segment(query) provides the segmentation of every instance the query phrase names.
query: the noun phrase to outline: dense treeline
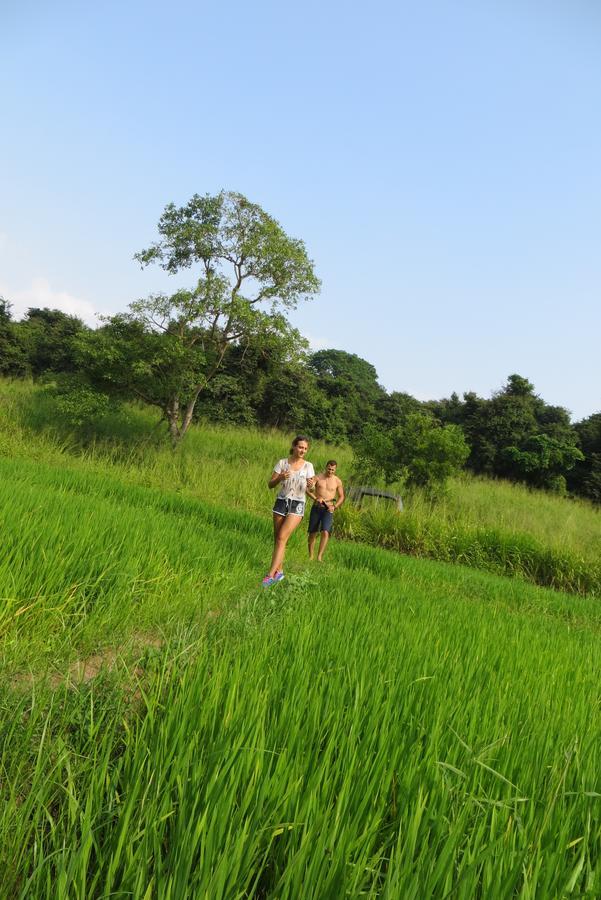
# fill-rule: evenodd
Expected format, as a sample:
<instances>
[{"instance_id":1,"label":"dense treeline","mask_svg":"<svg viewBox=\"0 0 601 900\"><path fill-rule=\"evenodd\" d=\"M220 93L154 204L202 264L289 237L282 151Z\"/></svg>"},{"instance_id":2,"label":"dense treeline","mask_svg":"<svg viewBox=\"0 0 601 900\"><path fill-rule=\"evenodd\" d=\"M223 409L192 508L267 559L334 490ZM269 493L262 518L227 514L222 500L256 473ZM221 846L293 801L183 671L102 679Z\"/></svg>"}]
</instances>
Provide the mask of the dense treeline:
<instances>
[{"instance_id":1,"label":"dense treeline","mask_svg":"<svg viewBox=\"0 0 601 900\"><path fill-rule=\"evenodd\" d=\"M195 418L231 424L269 426L291 430L300 429L331 442L350 442L365 456L378 460L378 452L388 459L410 421L413 435L426 416L431 423L460 428L470 453L464 465L474 472L520 482L561 493L568 491L601 503L601 412L573 425L566 409L547 404L524 376L510 375L505 386L487 400L471 392L441 400L422 402L403 392L388 392L379 384L375 366L355 355L332 349L310 353L307 343L295 329L274 327L228 345L217 373L207 383L194 412ZM128 396L124 373L141 362L120 357L121 373L116 375L98 354L98 346L120 346L124 329L135 327L118 316L98 329L88 329L79 319L54 309L30 309L23 321L14 321L8 303L0 298L0 375L56 382L59 393L76 398L69 408L86 407L89 414L99 413L113 401ZM153 390L152 382L168 376L153 357L140 374ZM167 337L154 333L153 342L158 344ZM90 403L90 395L101 399Z\"/></svg>"}]
</instances>

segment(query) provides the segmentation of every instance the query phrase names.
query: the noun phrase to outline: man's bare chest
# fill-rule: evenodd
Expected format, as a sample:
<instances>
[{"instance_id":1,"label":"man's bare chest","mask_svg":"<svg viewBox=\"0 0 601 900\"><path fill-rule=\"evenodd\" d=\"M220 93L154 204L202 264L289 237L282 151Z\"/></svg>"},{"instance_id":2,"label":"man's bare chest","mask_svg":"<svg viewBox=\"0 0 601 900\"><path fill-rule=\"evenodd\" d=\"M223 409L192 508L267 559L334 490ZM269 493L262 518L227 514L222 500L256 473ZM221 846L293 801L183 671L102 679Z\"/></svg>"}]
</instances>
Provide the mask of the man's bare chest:
<instances>
[{"instance_id":1,"label":"man's bare chest","mask_svg":"<svg viewBox=\"0 0 601 900\"><path fill-rule=\"evenodd\" d=\"M328 478L329 477L317 477L316 487L319 494L325 497L333 497L337 490L337 479L332 477Z\"/></svg>"}]
</instances>

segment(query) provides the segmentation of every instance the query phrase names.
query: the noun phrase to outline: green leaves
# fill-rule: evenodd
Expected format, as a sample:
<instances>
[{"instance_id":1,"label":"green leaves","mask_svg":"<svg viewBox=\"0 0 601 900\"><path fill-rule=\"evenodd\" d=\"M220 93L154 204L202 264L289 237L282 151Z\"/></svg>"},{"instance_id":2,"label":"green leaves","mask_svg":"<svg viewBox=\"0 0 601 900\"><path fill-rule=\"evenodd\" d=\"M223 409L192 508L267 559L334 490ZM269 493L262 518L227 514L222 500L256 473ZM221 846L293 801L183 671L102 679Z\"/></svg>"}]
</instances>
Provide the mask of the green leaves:
<instances>
[{"instance_id":1,"label":"green leaves","mask_svg":"<svg viewBox=\"0 0 601 900\"><path fill-rule=\"evenodd\" d=\"M186 205L178 208L172 203L166 207L157 227L162 239L134 257L143 267L156 262L167 271L174 273L197 264L201 265L206 277L219 273L224 277L232 295L237 294L245 281L253 286L246 295L246 303L268 302L293 309L301 299L308 299L319 291L320 285L303 242L288 236L276 220L240 193L223 191L214 196L195 194Z\"/></svg>"},{"instance_id":2,"label":"green leaves","mask_svg":"<svg viewBox=\"0 0 601 900\"><path fill-rule=\"evenodd\" d=\"M23 377L28 374L30 366L25 343L12 320L10 303L0 296L0 375L12 377Z\"/></svg>"},{"instance_id":3,"label":"green leaves","mask_svg":"<svg viewBox=\"0 0 601 900\"><path fill-rule=\"evenodd\" d=\"M223 191L214 196L194 195L185 206L167 205L158 225L161 240L134 256L143 267L155 262L171 274L194 265L200 265L200 275L193 289L181 289L170 296L156 294L131 304L129 320L138 327L123 355L129 357L128 371L117 376L137 395L160 407L168 421L174 444L185 434L192 420L198 398L221 368L229 345L244 343L275 331L281 334L292 331L281 312L316 294L320 286L302 241L288 237L279 224L256 204L251 203L242 194ZM132 376L144 377L145 385L133 385Z\"/></svg>"},{"instance_id":4,"label":"green leaves","mask_svg":"<svg viewBox=\"0 0 601 900\"><path fill-rule=\"evenodd\" d=\"M455 425L442 426L430 415L423 413L408 413L402 424L385 432L375 426L367 426L356 448L359 464L357 474L366 477L390 484L402 479L408 487L425 487L434 492L443 488L446 480L460 469L469 454L469 449L460 427Z\"/></svg>"},{"instance_id":5,"label":"green leaves","mask_svg":"<svg viewBox=\"0 0 601 900\"><path fill-rule=\"evenodd\" d=\"M433 418L422 413L410 413L403 424L393 430L392 439L400 466L405 469L407 486L442 487L448 478L459 471L470 453L461 428L455 425L440 426Z\"/></svg>"},{"instance_id":6,"label":"green leaves","mask_svg":"<svg viewBox=\"0 0 601 900\"><path fill-rule=\"evenodd\" d=\"M582 461L584 457L580 450L574 445L573 441L562 441L544 434L531 436L521 449L513 446L505 448L504 453L505 457L513 463L516 471L524 476L535 474L540 480L543 485L550 476L559 475L572 469L577 461Z\"/></svg>"},{"instance_id":7,"label":"green leaves","mask_svg":"<svg viewBox=\"0 0 601 900\"><path fill-rule=\"evenodd\" d=\"M204 260L208 261L218 255L219 247L219 228L223 204L223 191L214 197L194 195L184 207L177 208L173 202L167 205L159 221L158 228L161 240L147 249L139 252L134 257L143 267L152 263L158 263L167 271L175 273L181 268L191 266L195 261Z\"/></svg>"},{"instance_id":8,"label":"green leaves","mask_svg":"<svg viewBox=\"0 0 601 900\"><path fill-rule=\"evenodd\" d=\"M93 426L108 413L111 405L109 396L105 393L94 390L79 379L68 376L61 376L47 389L55 401L56 407L65 423L73 428L79 429Z\"/></svg>"}]
</instances>

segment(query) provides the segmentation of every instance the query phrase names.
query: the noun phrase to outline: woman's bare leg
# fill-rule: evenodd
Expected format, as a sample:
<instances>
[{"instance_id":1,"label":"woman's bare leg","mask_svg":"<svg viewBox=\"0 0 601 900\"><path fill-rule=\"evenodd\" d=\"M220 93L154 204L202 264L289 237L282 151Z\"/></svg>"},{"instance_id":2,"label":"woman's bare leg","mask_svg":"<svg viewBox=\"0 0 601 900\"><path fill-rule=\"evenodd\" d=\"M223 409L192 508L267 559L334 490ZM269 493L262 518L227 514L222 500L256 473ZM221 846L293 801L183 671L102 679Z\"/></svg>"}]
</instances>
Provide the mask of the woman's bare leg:
<instances>
[{"instance_id":1,"label":"woman's bare leg","mask_svg":"<svg viewBox=\"0 0 601 900\"><path fill-rule=\"evenodd\" d=\"M280 570L283 563L287 542L290 536L298 526L302 520L302 516L290 514L284 520L277 533L271 565L268 575L273 578L276 572Z\"/></svg>"},{"instance_id":2,"label":"woman's bare leg","mask_svg":"<svg viewBox=\"0 0 601 900\"><path fill-rule=\"evenodd\" d=\"M273 513L274 542L274 547L278 536L280 528L281 528L284 522L286 517L275 513Z\"/></svg>"},{"instance_id":3,"label":"woman's bare leg","mask_svg":"<svg viewBox=\"0 0 601 900\"><path fill-rule=\"evenodd\" d=\"M276 552L278 537L281 529L286 519L286 517L273 512L273 525L274 543L274 547L272 555L272 561L275 556Z\"/></svg>"}]
</instances>

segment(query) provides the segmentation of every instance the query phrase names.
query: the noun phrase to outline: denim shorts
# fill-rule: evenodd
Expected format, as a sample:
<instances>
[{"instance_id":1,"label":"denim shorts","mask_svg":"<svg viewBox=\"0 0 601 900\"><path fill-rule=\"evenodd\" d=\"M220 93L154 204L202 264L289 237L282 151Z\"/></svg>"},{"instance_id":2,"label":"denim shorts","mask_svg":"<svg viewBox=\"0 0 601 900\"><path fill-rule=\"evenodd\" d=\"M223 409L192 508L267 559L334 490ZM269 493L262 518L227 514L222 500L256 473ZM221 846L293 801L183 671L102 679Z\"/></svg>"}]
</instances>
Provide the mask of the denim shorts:
<instances>
[{"instance_id":1,"label":"denim shorts","mask_svg":"<svg viewBox=\"0 0 601 900\"><path fill-rule=\"evenodd\" d=\"M312 506L309 521L309 525L308 529L309 533L315 533L321 531L331 533L333 525L333 512L325 505L317 503Z\"/></svg>"},{"instance_id":2,"label":"denim shorts","mask_svg":"<svg viewBox=\"0 0 601 900\"><path fill-rule=\"evenodd\" d=\"M273 513L285 517L288 515L296 515L301 517L304 515L305 507L305 501L301 501L290 499L277 498L273 508Z\"/></svg>"}]
</instances>

